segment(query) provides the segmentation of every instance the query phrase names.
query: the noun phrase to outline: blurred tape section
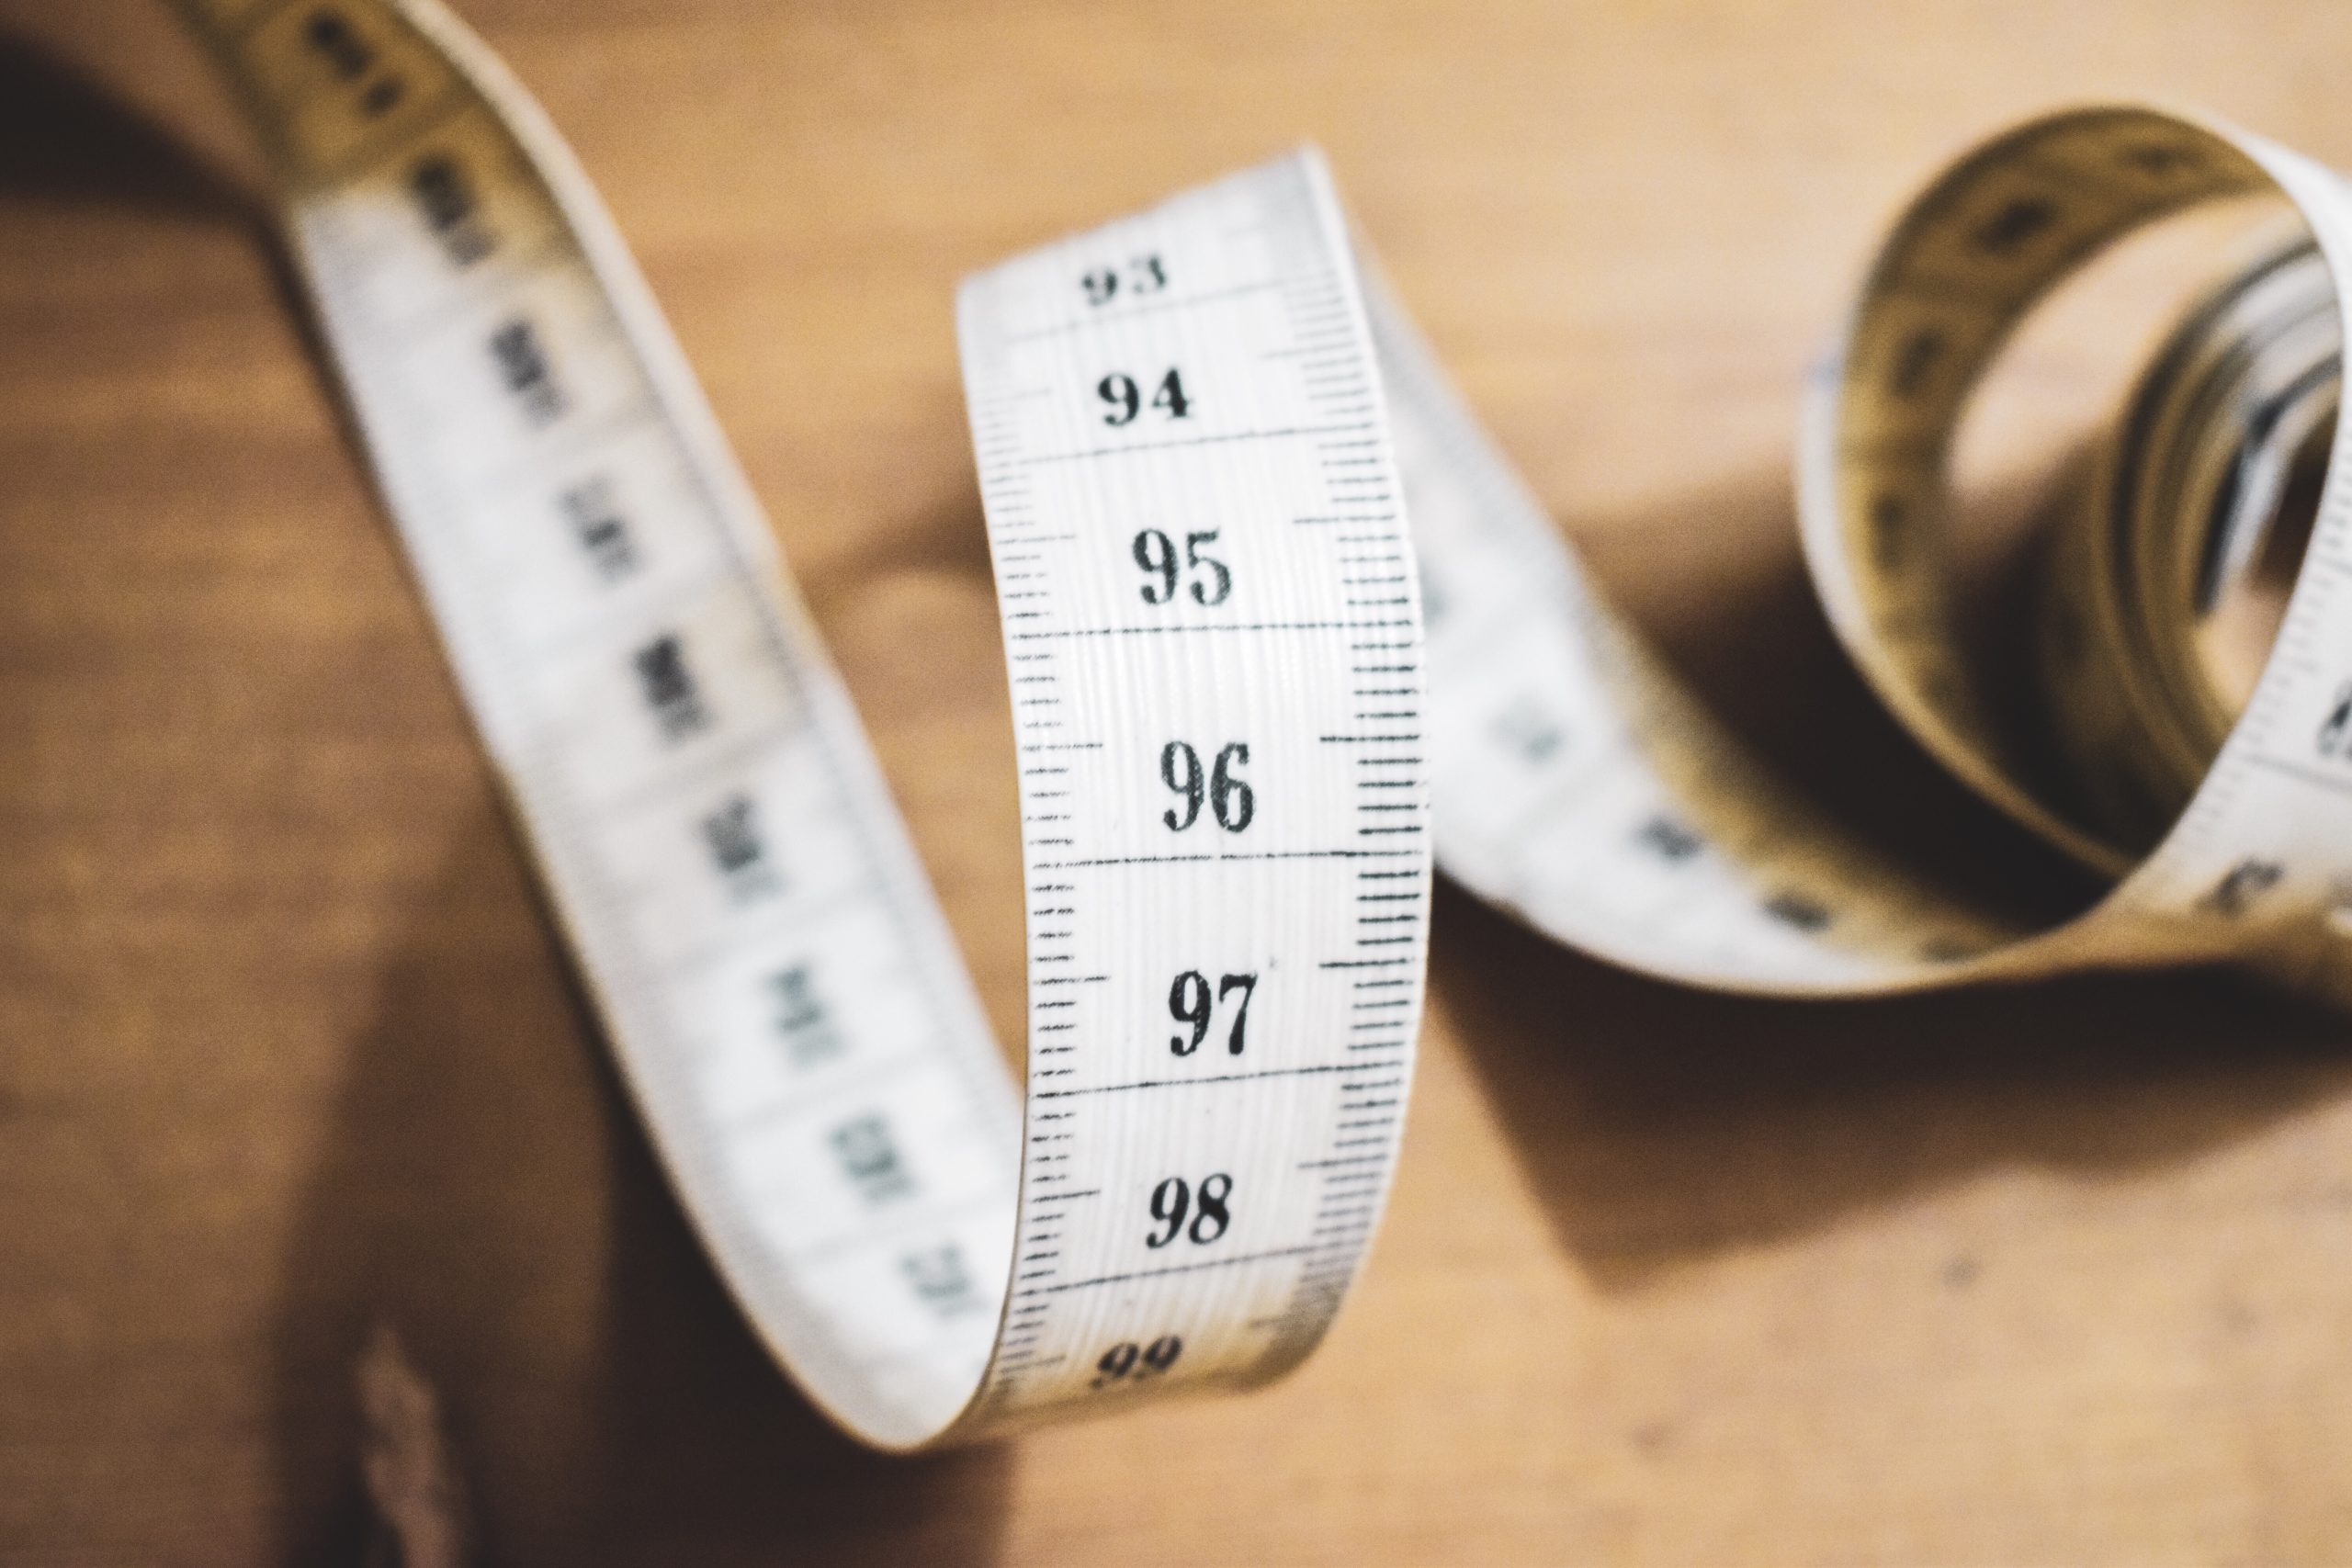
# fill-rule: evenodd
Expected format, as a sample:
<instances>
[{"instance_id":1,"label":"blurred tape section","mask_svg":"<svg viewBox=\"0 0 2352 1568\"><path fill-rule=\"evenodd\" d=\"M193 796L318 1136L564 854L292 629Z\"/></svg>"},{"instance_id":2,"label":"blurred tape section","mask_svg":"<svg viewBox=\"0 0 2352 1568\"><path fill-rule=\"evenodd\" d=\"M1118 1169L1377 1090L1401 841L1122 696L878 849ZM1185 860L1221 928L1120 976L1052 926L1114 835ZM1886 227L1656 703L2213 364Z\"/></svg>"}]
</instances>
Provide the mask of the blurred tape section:
<instances>
[{"instance_id":1,"label":"blurred tape section","mask_svg":"<svg viewBox=\"0 0 2352 1568\"><path fill-rule=\"evenodd\" d=\"M1846 649L1886 708L1927 751L1995 808L2080 865L2099 888L2080 909L2036 919L1955 891L1852 836L1755 763L1603 602L1393 310L1377 310L1430 604L1440 864L1559 940L1649 973L1724 989L1806 996L1879 993L2078 969L2233 960L2321 996L2352 999L2352 954L2342 914L2352 895L2352 507L2336 421L2337 308L2352 262L2352 209L2332 173L2260 139L2155 110L2124 107L2060 113L1996 138L1941 176L1899 221L1809 395L1797 468L1801 521L1812 580ZM2124 235L2190 209L2267 193L2291 205L2299 232L2227 276L2154 360L2047 558L2046 724L2065 737L2073 771L2053 775L2015 742L2019 716L1998 712L1956 631L1951 456L1964 412L1996 354L2046 293ZM2266 660L2216 631L2233 597L2253 590L2265 544L2291 581ZM2324 456L2307 545L2270 521Z\"/></svg>"}]
</instances>

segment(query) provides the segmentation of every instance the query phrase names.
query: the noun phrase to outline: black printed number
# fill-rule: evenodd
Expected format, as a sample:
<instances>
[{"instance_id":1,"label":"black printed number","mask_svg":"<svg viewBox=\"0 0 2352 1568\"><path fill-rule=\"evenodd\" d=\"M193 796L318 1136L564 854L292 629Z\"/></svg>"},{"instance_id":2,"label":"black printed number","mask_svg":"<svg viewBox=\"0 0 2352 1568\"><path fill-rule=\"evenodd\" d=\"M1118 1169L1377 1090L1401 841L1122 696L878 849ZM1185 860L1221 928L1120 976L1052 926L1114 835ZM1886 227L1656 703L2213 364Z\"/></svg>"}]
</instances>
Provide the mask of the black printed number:
<instances>
[{"instance_id":1,"label":"black printed number","mask_svg":"<svg viewBox=\"0 0 2352 1568\"><path fill-rule=\"evenodd\" d=\"M1098 397L1111 408L1103 416L1104 423L1116 427L1131 424L1146 406L1140 387L1133 378L1121 372L1105 376L1097 386ZM1148 406L1165 411L1170 419L1186 419L1192 401L1183 389L1179 369L1170 367L1159 381Z\"/></svg>"},{"instance_id":2,"label":"black printed number","mask_svg":"<svg viewBox=\"0 0 2352 1568\"><path fill-rule=\"evenodd\" d=\"M1195 1205L1192 1186L1182 1177L1168 1177L1154 1189L1150 1202L1150 1216L1166 1229L1147 1235L1147 1246L1155 1249L1166 1247L1182 1235L1197 1246L1216 1242L1227 1230L1230 1221L1227 1204L1233 1183L1229 1174L1216 1173L1201 1179Z\"/></svg>"},{"instance_id":3,"label":"black printed number","mask_svg":"<svg viewBox=\"0 0 2352 1568\"><path fill-rule=\"evenodd\" d=\"M1131 1373L1136 1381L1167 1371L1176 1362L1182 1349L1182 1338L1172 1334L1161 1336L1144 1348L1133 1342L1122 1342L1106 1350L1097 1362L1097 1374L1091 1385L1099 1389L1129 1378Z\"/></svg>"},{"instance_id":4,"label":"black printed number","mask_svg":"<svg viewBox=\"0 0 2352 1568\"><path fill-rule=\"evenodd\" d=\"M1204 798L1218 827L1236 835L1247 829L1254 817L1254 791L1239 775L1239 769L1250 761L1250 746L1242 742L1227 743L1217 753L1205 779L1199 754L1188 742L1171 741L1162 748L1160 773L1167 787L1183 798L1182 810L1172 807L1163 812L1163 822L1171 831L1188 830L1200 818Z\"/></svg>"},{"instance_id":5,"label":"black printed number","mask_svg":"<svg viewBox=\"0 0 2352 1568\"><path fill-rule=\"evenodd\" d=\"M899 1260L901 1271L917 1298L944 1319L978 1308L980 1301L978 1286L966 1265L960 1247L953 1242L904 1255Z\"/></svg>"},{"instance_id":6,"label":"black printed number","mask_svg":"<svg viewBox=\"0 0 2352 1568\"><path fill-rule=\"evenodd\" d=\"M1107 304L1123 293L1132 297L1148 296L1165 288L1168 280L1161 258L1154 253L1138 256L1125 269L1102 268L1087 273L1080 281L1089 306L1100 307Z\"/></svg>"},{"instance_id":7,"label":"black printed number","mask_svg":"<svg viewBox=\"0 0 2352 1568\"><path fill-rule=\"evenodd\" d=\"M416 162L408 175L408 187L412 198L451 262L461 268L479 262L495 250L495 239L481 220L479 197L462 164L448 153L434 152Z\"/></svg>"},{"instance_id":8,"label":"black printed number","mask_svg":"<svg viewBox=\"0 0 2352 1568\"><path fill-rule=\"evenodd\" d=\"M1181 579L1189 576L1189 594L1195 603L1207 607L1224 604L1232 590L1232 572L1223 561L1202 552L1202 547L1219 539L1218 530L1190 532L1185 536L1181 558L1171 536L1159 529L1145 529L1135 536L1131 548L1134 560L1149 577L1139 591L1147 604L1166 604L1176 598Z\"/></svg>"},{"instance_id":9,"label":"black printed number","mask_svg":"<svg viewBox=\"0 0 2352 1568\"><path fill-rule=\"evenodd\" d=\"M370 118L381 117L400 103L405 91L401 76L379 69L381 62L377 50L349 21L330 8L320 8L309 17L302 30L305 41L341 81L357 92L361 113Z\"/></svg>"},{"instance_id":10,"label":"black printed number","mask_svg":"<svg viewBox=\"0 0 2352 1568\"><path fill-rule=\"evenodd\" d=\"M1247 1014L1259 977L1257 974L1225 974L1220 976L1213 998L1209 979L1202 971L1185 971L1173 980L1169 996L1169 1012L1177 1022L1190 1026L1190 1039L1181 1033L1170 1037L1171 1054L1186 1057L1197 1051L1209 1033L1214 1008L1224 1003L1238 990L1239 1001L1231 1007L1227 1045L1229 1055L1240 1055L1245 1049Z\"/></svg>"},{"instance_id":11,"label":"black printed number","mask_svg":"<svg viewBox=\"0 0 2352 1568\"><path fill-rule=\"evenodd\" d=\"M2352 682L2346 682L2337 690L2316 734L2316 749L2322 757L2334 757L2347 751L2346 739L2352 739Z\"/></svg>"}]
</instances>

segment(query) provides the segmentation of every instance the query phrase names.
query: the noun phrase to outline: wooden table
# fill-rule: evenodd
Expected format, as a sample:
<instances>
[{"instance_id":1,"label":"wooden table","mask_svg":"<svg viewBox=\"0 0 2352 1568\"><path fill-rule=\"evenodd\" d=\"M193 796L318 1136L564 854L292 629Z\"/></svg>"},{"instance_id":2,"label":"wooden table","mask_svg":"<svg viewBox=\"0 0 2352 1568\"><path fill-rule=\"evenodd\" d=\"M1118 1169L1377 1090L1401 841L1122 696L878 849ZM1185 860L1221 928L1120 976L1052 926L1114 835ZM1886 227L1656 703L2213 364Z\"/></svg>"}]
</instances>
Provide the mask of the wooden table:
<instances>
[{"instance_id":1,"label":"wooden table","mask_svg":"<svg viewBox=\"0 0 2352 1568\"><path fill-rule=\"evenodd\" d=\"M1441 899L1431 1021L1400 1188L1366 1283L1321 1357L1281 1388L907 1463L834 1438L754 1348L661 1188L557 948L194 64L142 5L0 1L0 1562L356 1561L352 1359L387 1320L438 1387L501 1562L1627 1563L2352 1562L2352 1070L2340 1027L2207 979L2091 981L1900 1004L1796 1008L1709 998L1626 978L1553 949L1453 894ZM1784 479L1796 381L1881 224L1940 156L2022 110L2091 95L2152 93L2204 105L2352 167L2352 9L2326 4L1513 4L1499 0L1195 0L1195 4L470 0L464 7L570 134L620 219L743 457L861 703L1001 1027L1021 1027L1018 848L1003 682L950 331L950 286L973 265L1311 136L1453 372L1552 508L1701 681L1761 729L1851 703L1794 573Z\"/></svg>"}]
</instances>

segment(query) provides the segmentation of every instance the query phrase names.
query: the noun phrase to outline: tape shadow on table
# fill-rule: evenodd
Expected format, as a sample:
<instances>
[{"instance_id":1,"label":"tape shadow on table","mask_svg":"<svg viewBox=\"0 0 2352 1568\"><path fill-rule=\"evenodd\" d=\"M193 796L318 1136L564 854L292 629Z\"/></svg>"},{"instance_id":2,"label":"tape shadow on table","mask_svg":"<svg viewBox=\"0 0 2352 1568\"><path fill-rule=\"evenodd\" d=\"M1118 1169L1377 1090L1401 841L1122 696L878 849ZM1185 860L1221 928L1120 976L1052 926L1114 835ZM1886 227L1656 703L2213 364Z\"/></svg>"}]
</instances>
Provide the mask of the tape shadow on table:
<instances>
[{"instance_id":1,"label":"tape shadow on table","mask_svg":"<svg viewBox=\"0 0 2352 1568\"><path fill-rule=\"evenodd\" d=\"M989 1562L996 1557L1012 1460L1003 1447L898 1461L848 1440L793 1390L731 1304L662 1179L485 776L384 975L370 1022L348 1045L347 1075L287 1232L275 1329L275 1468L291 1559L361 1562L372 1527L360 1488L354 1367L371 1333L389 1325L440 1401L487 1560L595 1562ZM132 209L250 230L316 354L318 344L266 208L255 196L189 155L174 136L38 45L0 32L0 193ZM419 637L412 669L385 679L446 682L434 649Z\"/></svg>"},{"instance_id":2,"label":"tape shadow on table","mask_svg":"<svg viewBox=\"0 0 2352 1568\"><path fill-rule=\"evenodd\" d=\"M266 210L256 196L195 155L168 130L130 107L37 38L18 36L0 23L0 194L120 207L212 222L233 221L262 229Z\"/></svg>"},{"instance_id":3,"label":"tape shadow on table","mask_svg":"<svg viewBox=\"0 0 2352 1568\"><path fill-rule=\"evenodd\" d=\"M1012 1458L1002 1446L901 1461L871 1453L841 1435L794 1391L736 1312L672 1198L622 1092L510 832L486 791L444 853L440 877L406 919L411 935L386 972L373 1022L352 1044L339 1114L325 1134L287 1249L281 1325L283 1464L289 1473L357 1441L332 1393L374 1325L389 1321L464 1416L457 1440L493 1560L594 1562L993 1562Z\"/></svg>"},{"instance_id":4,"label":"tape shadow on table","mask_svg":"<svg viewBox=\"0 0 2352 1568\"><path fill-rule=\"evenodd\" d=\"M1442 881L1431 959L1434 988L1562 1244L1602 1291L1637 1291L1713 1257L1828 1229L2007 1167L2030 1166L2098 1183L2152 1178L2352 1094L2352 1033L2339 1019L2217 974L2098 976L1880 1001L1775 1002L1715 995L1634 976L1566 950ZM1962 792L1880 712L1837 646L1804 578L1784 475L1772 471L1662 502L1654 515L1604 520L1583 534L1595 575L1713 708L1778 770L1874 836L1900 843L1902 824L1929 824L1939 867L2032 884L2037 897L2065 903L2069 874ZM1988 592L2013 594L2020 559L1987 570ZM1955 1256L1946 1277L1964 1285L1984 1260Z\"/></svg>"}]
</instances>

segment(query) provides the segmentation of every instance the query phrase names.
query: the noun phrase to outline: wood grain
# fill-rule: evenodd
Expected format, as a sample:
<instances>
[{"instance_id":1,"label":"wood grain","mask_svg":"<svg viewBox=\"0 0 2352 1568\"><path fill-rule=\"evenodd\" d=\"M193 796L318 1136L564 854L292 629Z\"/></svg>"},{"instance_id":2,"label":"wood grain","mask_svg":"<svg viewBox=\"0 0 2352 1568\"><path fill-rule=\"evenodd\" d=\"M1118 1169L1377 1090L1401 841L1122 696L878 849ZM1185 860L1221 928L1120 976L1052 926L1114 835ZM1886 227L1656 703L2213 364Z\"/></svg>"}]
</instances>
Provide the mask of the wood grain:
<instances>
[{"instance_id":1,"label":"wood grain","mask_svg":"<svg viewBox=\"0 0 2352 1568\"><path fill-rule=\"evenodd\" d=\"M771 1369L722 1301L625 1111L299 323L235 145L188 60L141 4L0 0L0 1562L356 1562L355 1358L386 1321L440 1389L498 1562L859 1563L2346 1562L2352 1547L2352 1070L2341 1028L2209 979L2089 981L1902 1004L1792 1008L1707 998L1626 978L1552 949L1453 894L1441 900L1432 1017L1400 1189L1365 1287L1318 1359L1279 1389L910 1463L870 1458L833 1438ZM865 712L1001 1026L1021 1019L1016 823L1004 692L950 331L951 285L971 266L1309 136L1325 145L1368 233L1465 389L1566 527L1742 723L1798 732L1856 705L1795 580L1783 474L1797 378L1881 222L1943 153L2023 110L2083 96L2154 94L2211 107L2346 167L2352 10L2323 3L1615 3L949 0L468 0L463 7L571 135L642 259L758 488Z\"/></svg>"}]
</instances>

